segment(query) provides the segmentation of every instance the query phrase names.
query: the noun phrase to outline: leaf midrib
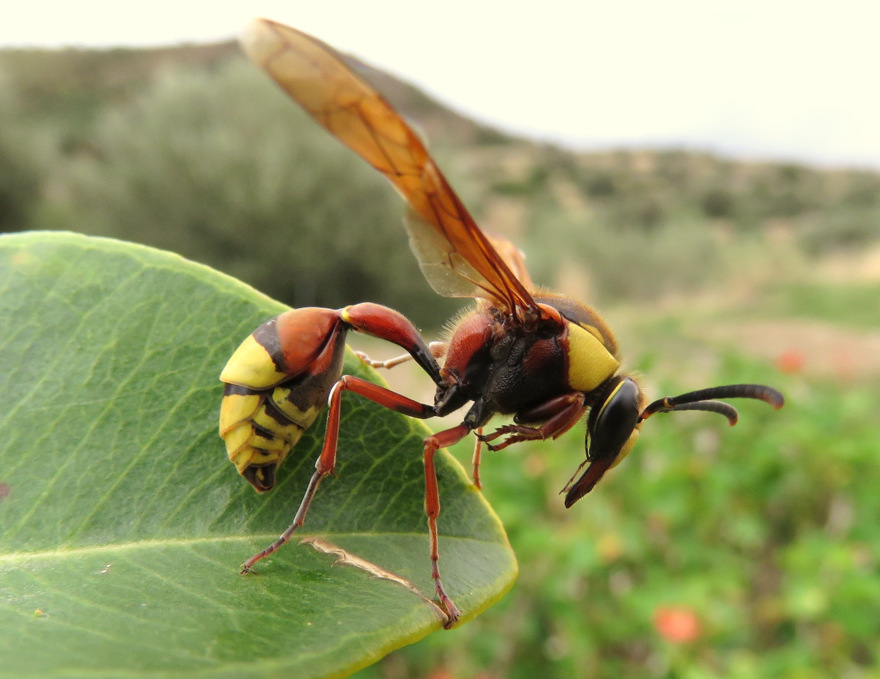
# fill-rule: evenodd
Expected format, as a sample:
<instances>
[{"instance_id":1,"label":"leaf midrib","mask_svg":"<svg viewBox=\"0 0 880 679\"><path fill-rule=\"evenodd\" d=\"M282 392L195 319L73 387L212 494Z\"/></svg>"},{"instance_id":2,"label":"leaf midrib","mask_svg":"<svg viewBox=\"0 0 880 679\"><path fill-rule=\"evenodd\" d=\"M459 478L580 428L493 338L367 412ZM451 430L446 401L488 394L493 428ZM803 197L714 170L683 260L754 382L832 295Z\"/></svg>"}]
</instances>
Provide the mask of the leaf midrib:
<instances>
[{"instance_id":1,"label":"leaf midrib","mask_svg":"<svg viewBox=\"0 0 880 679\"><path fill-rule=\"evenodd\" d=\"M13 552L0 555L0 563L31 559L60 558L102 553L108 551L127 551L167 547L190 547L199 545L260 540L268 543L277 537L277 532L272 533L252 534L198 538L175 538L137 541L122 543L109 543L100 545L55 549L30 552ZM377 532L366 531L358 532L343 532L321 531L319 532L300 532L292 542L297 542L302 538L323 537L344 538L383 537L403 537L428 538L428 533L406 531L394 532L389 531ZM468 536L440 535L442 541L457 541L484 544L502 544L495 541L483 540Z\"/></svg>"}]
</instances>

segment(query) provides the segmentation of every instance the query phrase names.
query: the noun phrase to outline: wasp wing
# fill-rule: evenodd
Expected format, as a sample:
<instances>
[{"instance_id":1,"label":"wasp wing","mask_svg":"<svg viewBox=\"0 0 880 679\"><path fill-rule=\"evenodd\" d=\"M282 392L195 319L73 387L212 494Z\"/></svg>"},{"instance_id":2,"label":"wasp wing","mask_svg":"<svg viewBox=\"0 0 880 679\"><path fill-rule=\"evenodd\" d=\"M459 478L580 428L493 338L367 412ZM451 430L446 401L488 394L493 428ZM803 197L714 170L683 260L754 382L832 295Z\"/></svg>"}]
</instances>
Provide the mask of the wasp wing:
<instances>
[{"instance_id":1,"label":"wasp wing","mask_svg":"<svg viewBox=\"0 0 880 679\"><path fill-rule=\"evenodd\" d=\"M487 281L480 272L458 253L447 238L411 208L407 212L405 223L409 237L409 244L419 263L422 273L431 286L438 294L449 297L485 297ZM524 254L509 241L495 235L484 234L497 254L520 283L529 291L535 289L525 265Z\"/></svg>"},{"instance_id":2,"label":"wasp wing","mask_svg":"<svg viewBox=\"0 0 880 679\"><path fill-rule=\"evenodd\" d=\"M389 179L428 229L409 230L419 258L431 284L442 295L486 297L508 311L527 309L540 313L527 288L508 266L476 224L411 128L380 94L353 72L341 56L326 44L300 31L265 19L257 19L250 24L242 37L243 48L252 61L261 67L320 124ZM462 283L451 284L454 278L462 279ZM430 236L423 246L420 240Z\"/></svg>"},{"instance_id":3,"label":"wasp wing","mask_svg":"<svg viewBox=\"0 0 880 679\"><path fill-rule=\"evenodd\" d=\"M495 234L488 234L487 236L498 254L519 281L523 284L526 289L530 291L534 290L534 284L528 271L526 266L524 253L519 249L510 241Z\"/></svg>"}]
</instances>

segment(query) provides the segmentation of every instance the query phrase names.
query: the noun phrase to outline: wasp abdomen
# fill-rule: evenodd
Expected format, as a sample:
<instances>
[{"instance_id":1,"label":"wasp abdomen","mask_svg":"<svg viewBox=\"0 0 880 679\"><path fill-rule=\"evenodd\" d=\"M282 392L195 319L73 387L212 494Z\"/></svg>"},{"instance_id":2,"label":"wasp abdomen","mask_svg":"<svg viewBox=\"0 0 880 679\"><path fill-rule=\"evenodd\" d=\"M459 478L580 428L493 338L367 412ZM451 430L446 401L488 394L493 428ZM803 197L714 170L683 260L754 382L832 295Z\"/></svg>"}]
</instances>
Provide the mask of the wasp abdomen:
<instances>
[{"instance_id":1,"label":"wasp abdomen","mask_svg":"<svg viewBox=\"0 0 880 679\"><path fill-rule=\"evenodd\" d=\"M219 377L226 383L220 413L220 434L225 440L228 456L239 472L261 493L269 490L275 485L275 472L292 448L325 407L330 390L341 375L347 326L342 322L339 311L319 308L303 308L286 312L260 326L236 350Z\"/></svg>"}]
</instances>

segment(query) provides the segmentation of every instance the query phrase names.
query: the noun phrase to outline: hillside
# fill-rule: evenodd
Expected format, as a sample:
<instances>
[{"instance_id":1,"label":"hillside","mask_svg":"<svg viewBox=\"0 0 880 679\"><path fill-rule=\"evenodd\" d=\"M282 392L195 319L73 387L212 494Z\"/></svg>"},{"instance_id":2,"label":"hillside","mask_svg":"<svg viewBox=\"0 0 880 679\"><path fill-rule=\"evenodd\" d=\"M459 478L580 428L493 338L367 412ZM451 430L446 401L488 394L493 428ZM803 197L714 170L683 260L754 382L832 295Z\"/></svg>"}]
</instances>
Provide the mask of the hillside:
<instances>
[{"instance_id":1,"label":"hillside","mask_svg":"<svg viewBox=\"0 0 880 679\"><path fill-rule=\"evenodd\" d=\"M377 256L402 237L395 222L400 211L387 189L355 160L341 153L274 93L261 74L245 63L235 42L143 50L0 51L0 122L0 229L61 228L114 235L172 249L227 270L290 302L333 303L351 293L391 288L384 300L401 307L408 298L393 291L416 273L414 267L392 256L397 281L377 281L390 267L363 262L372 249L346 258L349 274L339 281L338 265L327 261L327 271L310 270L311 280L283 284L253 242L253 233L235 232L235 223L258 229L268 243L294 240L286 219L305 210L327 213L305 219L357 244L365 232L380 232ZM510 235L527 253L536 280L606 302L684 292L733 275L778 276L782 270L814 268L817 261L863 253L880 242L880 175L873 172L817 169L802 165L744 162L704 153L642 149L582 154L505 135L448 110L416 88L362 64L356 64L426 137L453 184L486 229ZM318 188L343 167L364 184L357 198ZM371 202L375 220L357 227L358 212L345 216L346 203ZM274 211L254 179L269 176L278 208ZM189 130L187 158L177 158L173 146ZM242 166L252 166L247 185L231 189ZM309 230L295 229L297 246L308 248ZM171 205L162 190L173 183L181 190ZM293 159L316 157L311 178L303 179L311 168ZM286 148L289 158L267 158ZM142 215L143 222L131 224L131 214ZM624 270L617 264L623 258L633 265ZM293 196L309 183L307 195Z\"/></svg>"}]
</instances>

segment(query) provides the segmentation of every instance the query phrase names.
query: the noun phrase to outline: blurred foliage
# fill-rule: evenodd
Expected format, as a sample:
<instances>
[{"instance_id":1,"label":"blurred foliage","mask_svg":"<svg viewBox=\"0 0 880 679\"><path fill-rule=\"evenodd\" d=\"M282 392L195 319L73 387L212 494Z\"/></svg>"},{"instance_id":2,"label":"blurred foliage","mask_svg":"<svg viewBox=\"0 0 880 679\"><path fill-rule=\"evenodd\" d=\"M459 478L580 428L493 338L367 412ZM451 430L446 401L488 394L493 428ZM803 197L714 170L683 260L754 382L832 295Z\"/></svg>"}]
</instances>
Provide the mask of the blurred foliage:
<instances>
[{"instance_id":1,"label":"blurred foliage","mask_svg":"<svg viewBox=\"0 0 880 679\"><path fill-rule=\"evenodd\" d=\"M535 173L522 177L519 196L533 206L525 228L526 251L537 253L534 267L537 280L546 280L562 267L578 267L591 273L587 288L598 300L655 299L671 292L684 293L715 280L729 286L731 276L768 278L801 272L832 252L858 252L880 242L880 173L850 170L821 170L803 166L739 162L702 154L677 151L626 151L578 155L547 149L539 183L534 182ZM548 232L554 234L562 252L562 260L545 252Z\"/></svg>"},{"instance_id":2,"label":"blurred foliage","mask_svg":"<svg viewBox=\"0 0 880 679\"><path fill-rule=\"evenodd\" d=\"M831 284L813 281L808 283L788 283L777 286L767 291L758 313L764 317L778 317L782 314L790 314L806 318L818 319L841 326L858 329L874 330L878 328L877 302L880 298L880 283ZM751 316L755 317L755 310L751 310Z\"/></svg>"},{"instance_id":3,"label":"blurred foliage","mask_svg":"<svg viewBox=\"0 0 880 679\"><path fill-rule=\"evenodd\" d=\"M715 416L679 413L648 422L637 448L594 491L570 510L564 510L557 492L583 457L583 431L573 431L560 440L484 455L482 473L485 494L501 516L521 564L520 580L506 600L463 629L432 637L358 674L358 679L401 679L414 676L467 678L574 677L873 677L878 668L880 589L880 467L876 462L876 434L872 416L880 391L877 385L848 386L794 377L772 379L789 397L784 409L776 413L759 404L742 404L740 423L731 430ZM730 357L709 380L714 384L768 379L768 368ZM676 632L665 619L670 608L691 625ZM672 394L693 385L683 376L661 390ZM471 448L463 445L456 451L463 464L468 465Z\"/></svg>"},{"instance_id":4,"label":"blurred foliage","mask_svg":"<svg viewBox=\"0 0 880 679\"><path fill-rule=\"evenodd\" d=\"M210 70L239 52L238 46L232 42L207 45L184 45L172 48L133 49L119 48L100 50L69 48L58 50L30 49L13 49L0 51L0 67L13 79L20 94L22 113L50 124L70 134L86 134L96 114L106 105L113 105L134 95L164 70L187 66Z\"/></svg>"},{"instance_id":5,"label":"blurred foliage","mask_svg":"<svg viewBox=\"0 0 880 679\"><path fill-rule=\"evenodd\" d=\"M35 144L31 131L24 122L20 106L20 98L5 74L0 70L0 233L27 229L31 220L31 213L39 199L41 180L40 167L28 157L33 151Z\"/></svg>"},{"instance_id":6,"label":"blurred foliage","mask_svg":"<svg viewBox=\"0 0 880 679\"><path fill-rule=\"evenodd\" d=\"M84 133L69 127L57 135L56 159L45 165L43 200L31 210L30 228L65 229L120 238L171 250L219 268L292 305L338 306L368 300L408 309L417 323L426 324L448 316L455 306L431 293L406 245L400 201L382 177L316 127L257 70L238 57L206 71L180 67L159 72L140 93L100 108ZM6 181L4 185L24 204L28 195Z\"/></svg>"},{"instance_id":7,"label":"blurred foliage","mask_svg":"<svg viewBox=\"0 0 880 679\"><path fill-rule=\"evenodd\" d=\"M411 309L422 295L407 295L410 290L427 289L404 242L399 201L376 173L318 129L251 67L237 60L210 74L176 70L162 76L141 98L101 116L94 139L96 152L78 160L70 174L69 194L75 213L84 216L92 231L159 246L211 264L292 305L337 306L372 299ZM384 291L389 288L397 292L392 298Z\"/></svg>"}]
</instances>

